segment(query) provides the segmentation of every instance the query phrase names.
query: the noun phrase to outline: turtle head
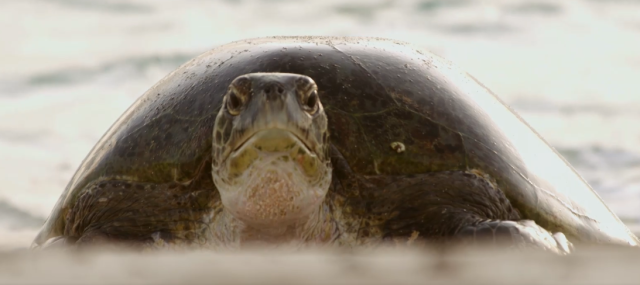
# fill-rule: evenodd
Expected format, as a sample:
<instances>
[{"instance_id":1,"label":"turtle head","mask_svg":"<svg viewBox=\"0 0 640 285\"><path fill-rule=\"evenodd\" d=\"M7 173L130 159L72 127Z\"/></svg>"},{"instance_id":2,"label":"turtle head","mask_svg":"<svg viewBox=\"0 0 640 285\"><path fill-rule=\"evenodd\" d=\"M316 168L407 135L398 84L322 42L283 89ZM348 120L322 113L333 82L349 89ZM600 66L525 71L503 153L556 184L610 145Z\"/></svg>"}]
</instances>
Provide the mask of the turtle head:
<instances>
[{"instance_id":1,"label":"turtle head","mask_svg":"<svg viewBox=\"0 0 640 285\"><path fill-rule=\"evenodd\" d=\"M216 118L213 136L212 163L212 174L214 182L219 191L223 205L235 217L252 226L265 227L295 223L309 216L323 201L331 181L331 166L328 151L328 141L327 118L318 96L317 87L312 79L304 75L281 73L253 73L240 76L231 83L223 100L223 104Z\"/></svg>"}]
</instances>

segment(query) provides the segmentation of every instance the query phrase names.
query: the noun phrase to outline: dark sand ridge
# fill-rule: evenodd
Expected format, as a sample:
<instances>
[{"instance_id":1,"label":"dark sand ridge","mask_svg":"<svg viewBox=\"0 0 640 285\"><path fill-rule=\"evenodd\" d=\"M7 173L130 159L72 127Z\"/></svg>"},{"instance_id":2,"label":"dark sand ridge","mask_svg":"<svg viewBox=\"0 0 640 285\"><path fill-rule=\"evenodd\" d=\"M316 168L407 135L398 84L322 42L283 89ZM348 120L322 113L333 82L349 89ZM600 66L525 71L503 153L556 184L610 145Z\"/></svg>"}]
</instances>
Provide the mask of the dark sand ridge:
<instances>
[{"instance_id":1,"label":"dark sand ridge","mask_svg":"<svg viewBox=\"0 0 640 285\"><path fill-rule=\"evenodd\" d=\"M485 249L460 249L444 252L415 247L361 250L353 253L340 253L333 250L247 250L231 252L157 252L139 253L108 251L73 253L56 251L30 252L25 250L7 251L0 253L0 284L333 284L640 284L640 250L621 247L605 247L583 248L568 256L557 256L542 252L493 251Z\"/></svg>"}]
</instances>

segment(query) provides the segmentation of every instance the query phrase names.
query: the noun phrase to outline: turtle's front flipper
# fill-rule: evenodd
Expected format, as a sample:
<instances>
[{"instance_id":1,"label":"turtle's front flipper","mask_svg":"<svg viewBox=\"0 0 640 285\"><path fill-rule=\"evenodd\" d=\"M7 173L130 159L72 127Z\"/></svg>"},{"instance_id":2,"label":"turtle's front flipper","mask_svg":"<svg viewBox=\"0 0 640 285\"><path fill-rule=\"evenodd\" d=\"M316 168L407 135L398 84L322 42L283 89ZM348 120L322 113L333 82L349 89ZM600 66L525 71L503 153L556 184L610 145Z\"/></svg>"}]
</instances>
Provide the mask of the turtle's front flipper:
<instances>
[{"instance_id":1,"label":"turtle's front flipper","mask_svg":"<svg viewBox=\"0 0 640 285\"><path fill-rule=\"evenodd\" d=\"M481 244L485 241L501 246L522 248L531 247L544 249L561 254L568 253L571 249L571 244L561 233L553 234L530 220L524 219L494 182L478 171L444 171L404 177L376 177L368 179L376 196L371 212L378 213L382 216L391 215L382 226L383 235L393 239L409 237L413 232L417 232L421 238L430 241L446 243L460 241L467 243ZM381 190L375 189L380 183L385 185Z\"/></svg>"},{"instance_id":2,"label":"turtle's front flipper","mask_svg":"<svg viewBox=\"0 0 640 285\"><path fill-rule=\"evenodd\" d=\"M117 180L111 180L90 184L77 199L73 207L67 212L63 235L66 244L75 244L79 246L102 244L121 244L127 246L144 246L156 243L175 243L188 244L202 242L203 235L208 228L207 219L211 219L213 203L218 200L216 191L209 185L185 185L177 183L156 184Z\"/></svg>"},{"instance_id":3,"label":"turtle's front flipper","mask_svg":"<svg viewBox=\"0 0 640 285\"><path fill-rule=\"evenodd\" d=\"M500 220L490 220L481 222L476 225L467 226L461 229L455 236L461 238L463 242L468 243L501 244L524 247L536 247L562 254L567 254L571 252L573 246L566 238L564 234L560 233L553 234L541 227L531 220L510 221Z\"/></svg>"}]
</instances>

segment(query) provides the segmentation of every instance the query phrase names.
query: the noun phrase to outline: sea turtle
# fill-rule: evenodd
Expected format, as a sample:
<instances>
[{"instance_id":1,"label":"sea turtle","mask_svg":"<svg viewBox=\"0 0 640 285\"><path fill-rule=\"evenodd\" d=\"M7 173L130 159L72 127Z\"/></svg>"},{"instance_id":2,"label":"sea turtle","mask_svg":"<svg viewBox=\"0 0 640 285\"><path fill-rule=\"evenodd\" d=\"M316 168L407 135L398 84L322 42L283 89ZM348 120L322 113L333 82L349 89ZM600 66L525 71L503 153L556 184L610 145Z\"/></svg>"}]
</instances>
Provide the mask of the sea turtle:
<instances>
[{"instance_id":1,"label":"sea turtle","mask_svg":"<svg viewBox=\"0 0 640 285\"><path fill-rule=\"evenodd\" d=\"M255 242L274 244L308 243L353 246L418 236L432 242L490 240L506 241L510 245L530 245L561 253L570 252L571 242L609 243L636 246L638 240L568 163L506 105L472 77L438 57L405 43L379 38L298 37L274 37L240 41L222 45L187 62L151 88L125 112L94 147L71 180L32 246L43 247L55 244L80 245L108 242L147 246L237 247Z\"/></svg>"}]
</instances>

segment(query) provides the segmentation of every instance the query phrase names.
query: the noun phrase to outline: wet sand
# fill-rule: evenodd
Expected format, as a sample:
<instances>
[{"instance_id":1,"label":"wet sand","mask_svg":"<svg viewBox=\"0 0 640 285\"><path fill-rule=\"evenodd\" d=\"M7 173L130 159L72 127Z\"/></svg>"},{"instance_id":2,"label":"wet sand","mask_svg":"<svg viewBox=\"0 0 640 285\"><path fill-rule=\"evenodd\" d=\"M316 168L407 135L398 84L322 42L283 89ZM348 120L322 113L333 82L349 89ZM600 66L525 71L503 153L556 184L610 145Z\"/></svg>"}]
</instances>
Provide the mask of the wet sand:
<instances>
[{"instance_id":1,"label":"wet sand","mask_svg":"<svg viewBox=\"0 0 640 285\"><path fill-rule=\"evenodd\" d=\"M570 256L558 256L541 252L511 252L474 249L459 249L446 252L414 247L410 248L383 248L346 253L333 250L248 250L229 252L158 252L138 253L114 251L92 251L74 253L58 251L33 252L25 250L13 250L0 253L0 284L334 284L636 284L640 283L640 249L615 247L581 248Z\"/></svg>"}]
</instances>

